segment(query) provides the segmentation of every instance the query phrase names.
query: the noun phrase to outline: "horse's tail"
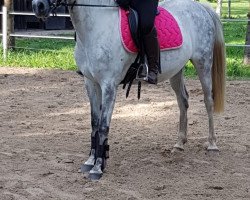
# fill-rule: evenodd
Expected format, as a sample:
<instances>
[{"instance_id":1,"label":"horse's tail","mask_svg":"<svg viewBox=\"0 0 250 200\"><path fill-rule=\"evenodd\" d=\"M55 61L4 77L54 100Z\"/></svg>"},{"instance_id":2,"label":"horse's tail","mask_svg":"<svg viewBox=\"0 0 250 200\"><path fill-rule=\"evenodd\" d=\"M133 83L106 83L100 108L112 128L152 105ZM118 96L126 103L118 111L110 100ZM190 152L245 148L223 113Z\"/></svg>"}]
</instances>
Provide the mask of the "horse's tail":
<instances>
[{"instance_id":1,"label":"horse's tail","mask_svg":"<svg viewBox=\"0 0 250 200\"><path fill-rule=\"evenodd\" d=\"M206 4L202 4L204 8L205 8L212 18L215 26L215 40L213 52L213 56L212 75L212 88L214 103L214 112L215 112L219 113L224 111L225 87L225 75L226 65L225 56L226 58L225 49L225 45L222 27L222 25L219 17L215 12L210 6Z\"/></svg>"}]
</instances>

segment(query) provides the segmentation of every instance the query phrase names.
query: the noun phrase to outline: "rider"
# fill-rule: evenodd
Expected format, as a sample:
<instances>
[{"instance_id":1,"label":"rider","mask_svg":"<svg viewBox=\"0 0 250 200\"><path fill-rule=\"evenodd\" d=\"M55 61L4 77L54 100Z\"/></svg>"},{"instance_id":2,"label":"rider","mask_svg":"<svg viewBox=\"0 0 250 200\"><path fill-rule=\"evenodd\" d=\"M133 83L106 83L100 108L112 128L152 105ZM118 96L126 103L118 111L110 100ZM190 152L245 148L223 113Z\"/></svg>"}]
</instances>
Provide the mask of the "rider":
<instances>
[{"instance_id":1,"label":"rider","mask_svg":"<svg viewBox=\"0 0 250 200\"><path fill-rule=\"evenodd\" d=\"M139 18L140 33L142 37L142 40L144 48L147 58L149 70L148 77L148 82L151 84L157 84L157 78L159 63L159 56L160 52L158 40L157 36L157 32L154 26L155 17L157 12L158 2L158 0L116 0L117 3L122 7L126 9L130 7L137 11Z\"/></svg>"}]
</instances>

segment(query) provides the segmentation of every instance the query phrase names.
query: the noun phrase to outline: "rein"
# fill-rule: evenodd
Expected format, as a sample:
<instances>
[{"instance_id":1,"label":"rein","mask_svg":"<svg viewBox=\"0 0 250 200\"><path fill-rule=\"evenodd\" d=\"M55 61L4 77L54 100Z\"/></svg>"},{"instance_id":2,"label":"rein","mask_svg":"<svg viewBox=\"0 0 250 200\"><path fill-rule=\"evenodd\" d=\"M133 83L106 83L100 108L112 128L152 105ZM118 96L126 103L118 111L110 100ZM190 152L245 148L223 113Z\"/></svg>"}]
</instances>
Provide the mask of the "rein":
<instances>
[{"instance_id":1,"label":"rein","mask_svg":"<svg viewBox=\"0 0 250 200\"><path fill-rule=\"evenodd\" d=\"M120 6L117 5L103 5L87 4L80 4L76 3L76 0L72 3L67 3L66 0L57 0L53 3L50 2L50 0L48 0L50 6L53 12L55 12L56 9L61 6L70 7L71 7L72 10L75 6L84 7L100 7L115 8Z\"/></svg>"}]
</instances>

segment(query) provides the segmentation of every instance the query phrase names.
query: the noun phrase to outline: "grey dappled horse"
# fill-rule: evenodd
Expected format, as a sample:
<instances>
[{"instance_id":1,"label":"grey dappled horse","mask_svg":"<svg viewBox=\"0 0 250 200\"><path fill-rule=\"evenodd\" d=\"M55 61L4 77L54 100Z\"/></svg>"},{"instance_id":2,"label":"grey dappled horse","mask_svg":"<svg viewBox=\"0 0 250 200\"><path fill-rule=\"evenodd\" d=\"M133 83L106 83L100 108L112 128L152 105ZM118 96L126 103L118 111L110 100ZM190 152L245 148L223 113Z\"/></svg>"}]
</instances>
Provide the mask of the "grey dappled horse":
<instances>
[{"instance_id":1,"label":"grey dappled horse","mask_svg":"<svg viewBox=\"0 0 250 200\"><path fill-rule=\"evenodd\" d=\"M91 123L92 127L91 140L91 149L89 159L82 165L82 170L89 172L90 179L98 179L102 176L106 163L108 148L108 134L118 86L123 79L130 65L135 60L135 55L127 52L123 47L120 37L119 28L119 20L118 9L114 0L33 0L33 8L38 18L45 18L49 16L50 12L60 5L68 6L73 24L76 31L77 42L75 49L75 56L76 62L85 79L85 83L89 98L91 107ZM179 24L183 37L183 45L177 49L161 52L161 60L162 72L158 78L158 82L170 79L170 83L177 96L178 105L180 110L180 123L179 127L178 140L173 148L183 150L185 144L187 140L187 122L188 94L184 83L183 72L184 65L190 60L194 65L197 71L202 87L204 94L204 98L209 120L208 150L217 150L213 119L213 111L218 112L223 111L224 107L225 67L225 60L224 39L221 24L219 18L216 14L209 6L190 0L167 0L160 3L160 6L164 7L173 15Z\"/></svg>"}]
</instances>

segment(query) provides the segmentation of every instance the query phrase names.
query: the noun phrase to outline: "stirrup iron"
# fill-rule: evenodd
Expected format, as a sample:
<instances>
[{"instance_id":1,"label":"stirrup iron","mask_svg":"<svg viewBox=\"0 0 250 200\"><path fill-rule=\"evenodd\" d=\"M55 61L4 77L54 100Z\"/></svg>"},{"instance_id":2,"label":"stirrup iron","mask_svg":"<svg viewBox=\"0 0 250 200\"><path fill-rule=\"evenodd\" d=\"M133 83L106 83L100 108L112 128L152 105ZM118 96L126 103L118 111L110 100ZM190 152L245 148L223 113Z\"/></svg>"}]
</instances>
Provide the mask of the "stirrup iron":
<instances>
[{"instance_id":1,"label":"stirrup iron","mask_svg":"<svg viewBox=\"0 0 250 200\"><path fill-rule=\"evenodd\" d=\"M149 71L148 65L146 63L142 63L139 67L137 71L136 78L136 80L138 80L141 81L139 80L148 81L148 77ZM140 73L146 71L146 76L142 77L140 77Z\"/></svg>"}]
</instances>

